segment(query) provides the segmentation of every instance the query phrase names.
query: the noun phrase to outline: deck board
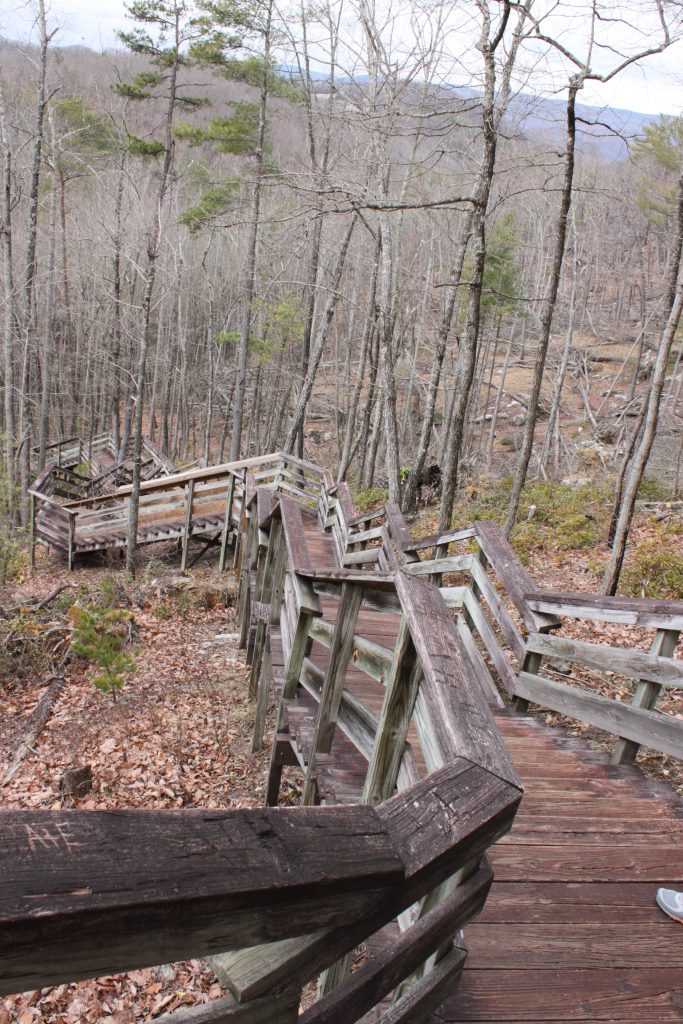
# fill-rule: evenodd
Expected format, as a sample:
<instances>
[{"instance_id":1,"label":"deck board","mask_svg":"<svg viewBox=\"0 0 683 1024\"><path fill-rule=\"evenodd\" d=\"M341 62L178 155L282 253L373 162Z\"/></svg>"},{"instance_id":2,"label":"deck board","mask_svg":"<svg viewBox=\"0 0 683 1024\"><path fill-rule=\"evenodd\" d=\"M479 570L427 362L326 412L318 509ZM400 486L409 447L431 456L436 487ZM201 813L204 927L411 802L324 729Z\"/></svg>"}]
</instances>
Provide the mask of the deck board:
<instances>
[{"instance_id":1,"label":"deck board","mask_svg":"<svg viewBox=\"0 0 683 1024\"><path fill-rule=\"evenodd\" d=\"M527 791L510 834L491 851L495 881L481 917L465 931L469 953L460 985L439 1011L435 1020L502 1024L507 1021L561 1024L572 1021L630 1024L683 1020L683 930L658 910L654 897L658 885L683 889L683 843L681 803L672 789L663 797L661 786L644 778L638 769L613 769L604 755L533 720L502 714L497 721L508 744Z\"/></svg>"}]
</instances>

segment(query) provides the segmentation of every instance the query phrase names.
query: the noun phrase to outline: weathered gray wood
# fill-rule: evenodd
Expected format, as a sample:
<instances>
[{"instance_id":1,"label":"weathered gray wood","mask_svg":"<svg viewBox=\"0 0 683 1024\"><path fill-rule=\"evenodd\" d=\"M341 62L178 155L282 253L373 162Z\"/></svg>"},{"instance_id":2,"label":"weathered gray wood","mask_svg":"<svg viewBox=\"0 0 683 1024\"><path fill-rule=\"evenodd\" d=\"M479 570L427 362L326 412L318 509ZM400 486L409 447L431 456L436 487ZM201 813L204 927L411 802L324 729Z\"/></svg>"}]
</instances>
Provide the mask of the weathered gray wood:
<instances>
[{"instance_id":1,"label":"weathered gray wood","mask_svg":"<svg viewBox=\"0 0 683 1024\"><path fill-rule=\"evenodd\" d=\"M36 528L36 502L35 495L29 491L29 529L30 531L29 538L30 567L32 572L35 567Z\"/></svg>"},{"instance_id":2,"label":"weathered gray wood","mask_svg":"<svg viewBox=\"0 0 683 1024\"><path fill-rule=\"evenodd\" d=\"M442 765L456 756L463 756L519 786L518 779L510 758L480 688L468 670L467 659L463 656L462 642L436 587L418 578L411 578L402 573L396 573L396 586L424 676L421 693L427 708L436 747L440 750Z\"/></svg>"},{"instance_id":3,"label":"weathered gray wood","mask_svg":"<svg viewBox=\"0 0 683 1024\"><path fill-rule=\"evenodd\" d=\"M472 560L472 577L499 628L505 637L520 667L522 666L526 653L524 643L517 627L506 607L500 595L489 578L484 567L476 558Z\"/></svg>"},{"instance_id":4,"label":"weathered gray wood","mask_svg":"<svg viewBox=\"0 0 683 1024\"><path fill-rule=\"evenodd\" d=\"M328 753L332 743L342 694L344 687L346 670L352 655L354 633L362 596L361 589L353 585L345 584L342 591L334 634L330 648L329 662L322 691L315 731L314 749L313 753ZM306 803L312 801L314 782L314 757L312 757L304 786L302 801Z\"/></svg>"},{"instance_id":5,"label":"weathered gray wood","mask_svg":"<svg viewBox=\"0 0 683 1024\"><path fill-rule=\"evenodd\" d=\"M73 570L75 554L76 553L75 540L76 518L75 514L70 514L68 522L68 548L67 552L68 568L69 573Z\"/></svg>"},{"instance_id":6,"label":"weathered gray wood","mask_svg":"<svg viewBox=\"0 0 683 1024\"><path fill-rule=\"evenodd\" d=\"M370 564L378 561L380 557L381 548L367 548L360 551L347 553L343 555L343 565L348 566Z\"/></svg>"},{"instance_id":7,"label":"weathered gray wood","mask_svg":"<svg viewBox=\"0 0 683 1024\"><path fill-rule=\"evenodd\" d=\"M555 614L543 614L539 616L526 599L527 593L533 589L533 580L511 547L499 526L491 521L482 521L476 523L477 541L486 559L490 563L494 573L515 606L528 630L533 631L544 631L560 624Z\"/></svg>"},{"instance_id":8,"label":"weathered gray wood","mask_svg":"<svg viewBox=\"0 0 683 1024\"><path fill-rule=\"evenodd\" d=\"M530 588L525 597L529 607L536 611L563 616L598 621L606 621L659 629L683 630L683 602L619 597L597 596L580 593L541 591Z\"/></svg>"},{"instance_id":9,"label":"weathered gray wood","mask_svg":"<svg viewBox=\"0 0 683 1024\"><path fill-rule=\"evenodd\" d=\"M415 552L430 548L443 547L447 548L451 542L456 542L476 537L477 532L476 523L472 525L462 528L435 535L429 535L415 539L411 539L406 544L404 548L406 552L411 551Z\"/></svg>"},{"instance_id":10,"label":"weathered gray wood","mask_svg":"<svg viewBox=\"0 0 683 1024\"><path fill-rule=\"evenodd\" d=\"M459 615L455 624L472 669L473 674L480 686L485 699L492 706L502 708L504 704L497 690L487 666L477 646L472 632L464 615Z\"/></svg>"},{"instance_id":11,"label":"weathered gray wood","mask_svg":"<svg viewBox=\"0 0 683 1024\"><path fill-rule=\"evenodd\" d=\"M337 719L337 725L366 759L370 759L377 730L378 718L353 694L346 690L342 692ZM309 659L305 657L301 674L301 683L305 690L318 702L323 689L324 673Z\"/></svg>"},{"instance_id":12,"label":"weathered gray wood","mask_svg":"<svg viewBox=\"0 0 683 1024\"><path fill-rule=\"evenodd\" d=\"M156 1018L157 1024L293 1024L298 1018L299 995L289 993L276 997L267 997L258 999L245 1004L240 1004L231 996L226 997L206 1003L180 1009Z\"/></svg>"},{"instance_id":13,"label":"weathered gray wood","mask_svg":"<svg viewBox=\"0 0 683 1024\"><path fill-rule=\"evenodd\" d=\"M632 702L632 706L649 710L654 709L660 694L662 685L672 685L658 680L654 680L649 676L642 676L636 687ZM675 665L680 670L680 662L671 661L676 649L679 635L679 631L659 630L652 645L650 657L666 663L670 666ZM625 764L634 762L640 747L631 740L620 738L614 748L612 759L613 764Z\"/></svg>"},{"instance_id":14,"label":"weathered gray wood","mask_svg":"<svg viewBox=\"0 0 683 1024\"><path fill-rule=\"evenodd\" d=\"M441 1005L448 994L453 990L458 979L462 972L466 957L466 950L455 946L451 952L441 959L430 973L418 980L409 992L377 1019L377 1024L423 1024L431 1019L432 1013Z\"/></svg>"},{"instance_id":15,"label":"weathered gray wood","mask_svg":"<svg viewBox=\"0 0 683 1024\"><path fill-rule=\"evenodd\" d=\"M258 684L252 742L252 752L256 753L262 749L268 703L268 699L272 677L271 651L270 644L270 636L266 635L263 655L261 661L261 667ZM269 630L274 628L270 625Z\"/></svg>"},{"instance_id":16,"label":"weathered gray wood","mask_svg":"<svg viewBox=\"0 0 683 1024\"><path fill-rule=\"evenodd\" d=\"M678 637L677 633L671 634L672 638L667 645L672 654L664 656L659 653L663 648L666 632L662 630L656 639L651 654L633 650L626 650L574 640L564 637L541 634L530 634L527 640L527 649L547 657L558 658L572 662L577 662L599 670L611 672L629 678L645 680L666 687L683 687L683 663L671 656L675 650Z\"/></svg>"},{"instance_id":17,"label":"weathered gray wood","mask_svg":"<svg viewBox=\"0 0 683 1024\"><path fill-rule=\"evenodd\" d=\"M354 666L379 681L383 681L391 667L393 659L392 651L370 640L354 635L352 650ZM334 626L319 618L311 627L311 637L327 647L331 646L334 633Z\"/></svg>"},{"instance_id":18,"label":"weathered gray wood","mask_svg":"<svg viewBox=\"0 0 683 1024\"><path fill-rule=\"evenodd\" d=\"M538 676L523 672L517 677L516 690L520 696L550 709L596 726L608 732L679 758L683 758L683 722L657 712L641 709Z\"/></svg>"},{"instance_id":19,"label":"weathered gray wood","mask_svg":"<svg viewBox=\"0 0 683 1024\"><path fill-rule=\"evenodd\" d=\"M221 538L221 545L219 561L219 571L225 571L227 554L227 549L230 530L233 504L235 489L235 475L231 473L228 480L224 513L224 521Z\"/></svg>"},{"instance_id":20,"label":"weathered gray wood","mask_svg":"<svg viewBox=\"0 0 683 1024\"><path fill-rule=\"evenodd\" d=\"M470 589L466 589L464 596L464 605L473 625L486 649L495 667L501 682L509 696L513 696L515 675L488 622L476 597Z\"/></svg>"},{"instance_id":21,"label":"weathered gray wood","mask_svg":"<svg viewBox=\"0 0 683 1024\"><path fill-rule=\"evenodd\" d=\"M421 667L415 656L415 652L407 625L402 621L389 673L387 677L385 694L362 796L363 803L377 804L391 796L395 788L422 673Z\"/></svg>"},{"instance_id":22,"label":"weathered gray wood","mask_svg":"<svg viewBox=\"0 0 683 1024\"><path fill-rule=\"evenodd\" d=\"M6 811L0 813L0 844L3 850L3 885L0 902L0 993L10 993L249 945L353 922L358 915L368 915L379 898L388 898L403 879L405 869L394 840L373 807L325 807L230 811Z\"/></svg>"},{"instance_id":23,"label":"weathered gray wood","mask_svg":"<svg viewBox=\"0 0 683 1024\"><path fill-rule=\"evenodd\" d=\"M444 573L467 572L471 571L474 556L470 554L454 555L416 562L404 564L401 570L412 576L422 576L434 574L443 575Z\"/></svg>"},{"instance_id":24,"label":"weathered gray wood","mask_svg":"<svg viewBox=\"0 0 683 1024\"><path fill-rule=\"evenodd\" d=\"M461 587L439 587L441 596L447 608L459 610L463 605L467 594L471 593L471 587L459 586Z\"/></svg>"},{"instance_id":25,"label":"weathered gray wood","mask_svg":"<svg viewBox=\"0 0 683 1024\"><path fill-rule=\"evenodd\" d=\"M278 709L275 733L272 750L266 794L266 805L273 806L277 805L282 769L280 753L287 727L286 702L294 697L299 683L311 628L314 618L313 613L300 606L295 630L286 664L281 699Z\"/></svg>"},{"instance_id":26,"label":"weathered gray wood","mask_svg":"<svg viewBox=\"0 0 683 1024\"><path fill-rule=\"evenodd\" d=\"M312 1007L301 1017L301 1024L351 1024L395 989L397 985L419 967L430 953L480 911L484 903L491 879L491 872L483 871L456 891L387 946L381 954L375 957L339 985L326 999ZM464 950L459 950L461 965L465 958Z\"/></svg>"}]
</instances>

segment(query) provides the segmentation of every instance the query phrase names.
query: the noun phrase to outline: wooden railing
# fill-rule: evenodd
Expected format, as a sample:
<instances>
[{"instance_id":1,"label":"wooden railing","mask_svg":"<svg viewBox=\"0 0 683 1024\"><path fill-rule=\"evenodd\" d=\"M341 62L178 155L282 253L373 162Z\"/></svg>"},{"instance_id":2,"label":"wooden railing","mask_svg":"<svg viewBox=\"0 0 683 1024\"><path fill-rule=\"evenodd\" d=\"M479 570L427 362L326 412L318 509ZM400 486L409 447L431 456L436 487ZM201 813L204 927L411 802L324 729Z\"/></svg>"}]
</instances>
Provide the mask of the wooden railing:
<instances>
[{"instance_id":1,"label":"wooden railing","mask_svg":"<svg viewBox=\"0 0 683 1024\"><path fill-rule=\"evenodd\" d=\"M655 629L656 633L649 653L562 637L531 634L526 643L526 669L515 679L515 694L522 710L530 702L595 726L618 738L613 754L615 764L634 761L641 745L683 759L683 720L657 711L657 704L663 690L670 688L683 689L683 663L674 657L683 623L683 602L597 596L575 593L561 593L533 590L526 595L529 606L537 612L586 621L613 623L623 626ZM595 679L589 689L540 675L543 659L565 662L568 667L577 664L594 672L609 673L612 685L618 676L633 686L631 702L604 697L596 691Z\"/></svg>"},{"instance_id":2,"label":"wooden railing","mask_svg":"<svg viewBox=\"0 0 683 1024\"><path fill-rule=\"evenodd\" d=\"M279 686L274 752L282 750L286 703L303 699L317 706L303 786L305 806L254 811L140 812L3 812L0 817L6 879L0 900L0 992L12 992L204 954L230 985L232 996L201 1008L202 1021L354 1023L379 1006L384 1024L425 1020L453 985L466 957L459 930L482 908L492 878L485 851L510 827L522 790L479 683L467 673L457 655L457 630L436 586L399 571L400 525L389 508L379 518L356 517L345 487L335 487L326 473L298 460L278 456L189 473L143 486L145 516L156 515L180 493L188 510L197 501L218 502L226 524L239 524L235 547L240 582L239 611L252 668L251 681L257 700L255 741L262 736L266 699L271 685ZM350 743L366 764L360 796L351 806L313 806L335 742ZM397 635L390 647L368 641L356 627L365 607L392 615ZM303 524L307 518L334 538L335 563L327 566L311 555ZM344 683L350 666L364 670L380 698L374 712ZM364 966L348 975L347 957L359 942L383 940ZM319 1000L304 1013L299 1010L302 987L322 972ZM62 510L80 529L95 503L81 501ZM329 647L329 666L323 671L308 654L311 641ZM277 634L287 655L279 680L272 655ZM338 606L335 622L326 620L321 607L332 597ZM120 490L111 506L117 516L128 497ZM279 779L276 764L268 786L272 803ZM181 1024L197 1011L179 1011L168 1019Z\"/></svg>"}]
</instances>

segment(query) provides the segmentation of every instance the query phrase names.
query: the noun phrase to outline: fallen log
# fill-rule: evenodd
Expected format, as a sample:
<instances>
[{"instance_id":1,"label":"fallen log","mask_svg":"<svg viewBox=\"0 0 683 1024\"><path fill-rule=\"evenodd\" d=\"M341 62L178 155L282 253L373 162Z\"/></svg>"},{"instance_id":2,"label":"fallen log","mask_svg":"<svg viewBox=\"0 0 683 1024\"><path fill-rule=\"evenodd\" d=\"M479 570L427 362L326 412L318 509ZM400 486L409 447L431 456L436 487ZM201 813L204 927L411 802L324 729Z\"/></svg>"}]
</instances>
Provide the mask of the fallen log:
<instances>
[{"instance_id":1,"label":"fallen log","mask_svg":"<svg viewBox=\"0 0 683 1024\"><path fill-rule=\"evenodd\" d=\"M7 785L17 773L27 753L34 745L52 713L54 705L61 695L64 685L64 676L55 676L50 680L45 692L39 701L30 717L26 728L0 785Z\"/></svg>"}]
</instances>

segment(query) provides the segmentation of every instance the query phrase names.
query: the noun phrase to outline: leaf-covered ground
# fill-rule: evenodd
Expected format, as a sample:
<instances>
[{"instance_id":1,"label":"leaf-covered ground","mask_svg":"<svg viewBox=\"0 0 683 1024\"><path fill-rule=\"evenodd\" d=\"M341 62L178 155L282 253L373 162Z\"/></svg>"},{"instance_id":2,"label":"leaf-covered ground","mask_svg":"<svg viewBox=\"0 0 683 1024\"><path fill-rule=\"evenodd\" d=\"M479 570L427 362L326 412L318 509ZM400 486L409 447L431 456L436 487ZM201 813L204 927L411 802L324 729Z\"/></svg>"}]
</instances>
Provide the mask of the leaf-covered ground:
<instances>
[{"instance_id":1,"label":"leaf-covered ground","mask_svg":"<svg viewBox=\"0 0 683 1024\"><path fill-rule=\"evenodd\" d=\"M89 667L77 659L66 666L66 686L50 720L14 778L0 790L0 804L5 808L127 808L248 807L262 803L268 755L251 753L251 712L242 653L238 650L234 607L206 607L200 575L196 590L170 598L153 579L127 588L133 620L137 667L115 699L92 686ZM216 998L225 992L202 960L191 961L57 987L0 1000L0 1024L80 1024L121 1024L149 1020L177 1008ZM0 685L0 779L28 718L45 689L30 675L14 680L7 674ZM102 578L113 575L109 569L79 569L70 579L57 564L47 560L25 586L1 598L3 606L48 593L61 581L73 583L75 589L60 596L61 608L72 598L80 600L97 599ZM66 767L91 765L93 790L82 799L62 801L59 784ZM227 584L227 601L234 604L234 588ZM205 575L208 586L216 579L213 573Z\"/></svg>"},{"instance_id":2,"label":"leaf-covered ground","mask_svg":"<svg viewBox=\"0 0 683 1024\"><path fill-rule=\"evenodd\" d=\"M69 576L57 561L43 557L33 578L0 596L0 612L46 596L62 583L69 586L37 619L28 607L4 622L0 645L0 782L56 662L69 645L69 605L99 601L104 593L129 610L136 667L115 700L92 685L93 668L75 657L65 664L65 688L48 723L12 780L0 789L0 805L6 808L122 808L245 807L261 805L269 754L251 752L252 708L247 695L247 673L237 643L234 580L210 567L191 574L186 588L171 554L163 564L142 552L137 581L126 584L120 567L90 565ZM95 1024L123 1024L151 1020L178 1008L216 999L225 992L203 960L192 960L0 999L0 1024ZM600 588L599 568L606 551L598 542L576 550L557 550L551 542L529 547L528 569L541 588L595 592ZM647 650L652 640L652 631L566 620L561 635ZM626 680L585 671L574 674L573 683L618 699L630 700L631 686ZM640 763L647 774L670 781L683 794L683 764L650 751L641 752ZM88 764L92 767L93 791L76 801L60 796L60 781L66 768ZM546 721L601 745L613 740L591 727L539 710ZM633 529L633 546L662 542L657 526L642 516ZM664 712L683 719L683 691L669 691L659 704ZM683 529L669 530L664 549L683 557ZM433 532L433 524L423 515L416 532ZM548 667L549 676L566 681L567 676Z\"/></svg>"}]
</instances>

